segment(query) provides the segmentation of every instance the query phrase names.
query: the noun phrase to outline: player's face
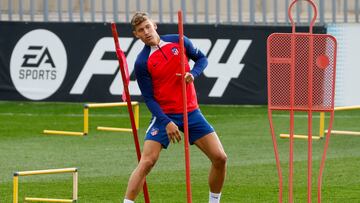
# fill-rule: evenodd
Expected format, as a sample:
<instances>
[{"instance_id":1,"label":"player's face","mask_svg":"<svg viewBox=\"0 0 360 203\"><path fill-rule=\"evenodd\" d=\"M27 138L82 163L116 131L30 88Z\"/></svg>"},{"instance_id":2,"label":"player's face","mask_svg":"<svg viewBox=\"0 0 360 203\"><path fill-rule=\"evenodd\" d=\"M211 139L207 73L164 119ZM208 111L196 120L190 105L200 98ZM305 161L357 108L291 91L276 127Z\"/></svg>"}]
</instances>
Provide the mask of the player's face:
<instances>
[{"instance_id":1,"label":"player's face","mask_svg":"<svg viewBox=\"0 0 360 203\"><path fill-rule=\"evenodd\" d=\"M135 36L143 41L146 45L153 46L157 45L159 42L159 36L156 30L157 28L156 24L154 23L150 20L147 20L136 26L135 30L133 32Z\"/></svg>"}]
</instances>

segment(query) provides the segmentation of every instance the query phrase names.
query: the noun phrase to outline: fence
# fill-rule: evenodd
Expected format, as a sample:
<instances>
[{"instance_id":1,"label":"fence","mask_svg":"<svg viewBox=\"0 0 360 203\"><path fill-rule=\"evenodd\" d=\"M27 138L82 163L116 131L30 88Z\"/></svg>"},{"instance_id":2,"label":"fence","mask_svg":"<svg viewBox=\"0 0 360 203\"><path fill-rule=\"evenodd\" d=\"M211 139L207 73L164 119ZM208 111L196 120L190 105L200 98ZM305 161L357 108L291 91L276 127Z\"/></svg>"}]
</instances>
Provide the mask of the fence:
<instances>
[{"instance_id":1,"label":"fence","mask_svg":"<svg viewBox=\"0 0 360 203\"><path fill-rule=\"evenodd\" d=\"M184 12L184 19L185 23L192 23L255 24L278 24L289 23L287 15L287 8L292 0L0 0L0 21L38 21L73 22L107 22L111 21L120 22L129 22L131 17L134 12L140 10L148 12L155 21L162 23L172 23L177 21L176 14L177 10L182 9ZM350 22L359 23L359 0L316 0L314 1L318 6L319 15L317 21L319 23L325 23ZM313 16L312 8L305 2L299 3L292 13L297 23L309 22Z\"/></svg>"}]
</instances>

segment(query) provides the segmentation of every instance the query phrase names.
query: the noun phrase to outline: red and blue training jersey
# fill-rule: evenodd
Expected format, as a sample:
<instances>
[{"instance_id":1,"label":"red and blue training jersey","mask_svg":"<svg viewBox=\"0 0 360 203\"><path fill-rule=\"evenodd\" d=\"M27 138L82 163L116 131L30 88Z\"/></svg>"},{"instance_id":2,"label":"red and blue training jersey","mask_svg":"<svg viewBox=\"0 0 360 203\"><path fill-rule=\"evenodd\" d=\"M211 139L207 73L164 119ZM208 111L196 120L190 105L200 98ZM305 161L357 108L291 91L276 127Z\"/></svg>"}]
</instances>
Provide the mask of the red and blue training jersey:
<instances>
[{"instance_id":1,"label":"red and blue training jersey","mask_svg":"<svg viewBox=\"0 0 360 203\"><path fill-rule=\"evenodd\" d=\"M179 37L177 34L160 36L160 43L156 46L151 46L145 45L135 61L135 73L140 90L147 106L151 112L159 121L165 125L171 121L166 114L179 114L183 112L182 93L181 73ZM207 65L208 64L206 56L198 49L194 47L190 40L186 37L184 37L185 57L185 72L190 72L195 78L200 75ZM198 108L197 98L195 88L193 83L186 84L187 100L187 111L190 112ZM195 62L193 69L190 71L190 67L188 62L189 58Z\"/></svg>"}]
</instances>

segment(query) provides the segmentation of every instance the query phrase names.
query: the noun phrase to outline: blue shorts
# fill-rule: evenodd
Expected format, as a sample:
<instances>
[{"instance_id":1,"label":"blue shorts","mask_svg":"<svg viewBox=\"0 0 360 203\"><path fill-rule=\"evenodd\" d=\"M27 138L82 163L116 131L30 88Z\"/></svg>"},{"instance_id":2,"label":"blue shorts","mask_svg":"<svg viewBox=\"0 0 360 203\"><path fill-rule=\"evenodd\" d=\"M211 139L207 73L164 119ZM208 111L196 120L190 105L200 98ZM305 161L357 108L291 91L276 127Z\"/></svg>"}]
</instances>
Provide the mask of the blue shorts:
<instances>
[{"instance_id":1,"label":"blue shorts","mask_svg":"<svg viewBox=\"0 0 360 203\"><path fill-rule=\"evenodd\" d=\"M214 132L214 128L209 124L199 109L197 109L188 113L188 121L189 137L189 141L191 145L197 140L202 137L210 133ZM153 117L150 122L150 124L146 132L145 140L151 140L159 142L166 150L169 144L169 140L168 136L166 132L166 126L157 121L156 117ZM179 128L183 133L183 114L166 114Z\"/></svg>"}]
</instances>

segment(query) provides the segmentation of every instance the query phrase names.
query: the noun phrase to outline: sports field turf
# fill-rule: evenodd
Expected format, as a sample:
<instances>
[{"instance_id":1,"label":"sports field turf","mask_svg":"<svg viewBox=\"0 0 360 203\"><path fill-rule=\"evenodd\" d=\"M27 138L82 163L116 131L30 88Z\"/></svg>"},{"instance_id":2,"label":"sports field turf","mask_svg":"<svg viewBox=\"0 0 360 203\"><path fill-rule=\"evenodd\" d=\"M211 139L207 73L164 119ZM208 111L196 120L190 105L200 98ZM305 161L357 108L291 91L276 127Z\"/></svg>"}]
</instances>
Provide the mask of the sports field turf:
<instances>
[{"instance_id":1,"label":"sports field turf","mask_svg":"<svg viewBox=\"0 0 360 203\"><path fill-rule=\"evenodd\" d=\"M82 131L82 103L41 103L19 102L0 102L0 203L12 202L12 176L14 171L75 167L79 167L79 202L122 202L128 178L132 170L136 165L136 157L131 133L101 132L95 129L97 125L120 127L130 127L126 108L90 109L90 134L85 137L59 136L54 135L46 136L40 132L45 129ZM228 156L228 172L222 195L222 203L278 202L278 180L267 115L267 106L250 107L242 106L224 106L202 105L202 112L217 130ZM360 202L360 136L331 136L323 180L323 202ZM159 162L147 178L151 202L186 202L183 142L171 146L162 152ZM25 196L60 198L71 198L72 179L70 174L48 175L20 177L20 203ZM207 176L209 161L196 147L191 147L191 163L193 203L208 202ZM306 202L307 141L303 140L295 140L294 202ZM360 130L360 109L351 111L336 112L334 130ZM313 159L313 201L316 202L316 179L324 141L313 141L314 154ZM278 139L283 169L285 187L287 182L288 141ZM286 112L278 112L274 116L277 134L287 131L289 118ZM139 136L142 147L143 137L151 115L142 103L140 110L140 123ZM306 133L307 120L305 114L296 114L296 133ZM318 113L314 117L314 133L318 133ZM144 202L142 194L136 202ZM284 200L288 199L285 193Z\"/></svg>"}]
</instances>

